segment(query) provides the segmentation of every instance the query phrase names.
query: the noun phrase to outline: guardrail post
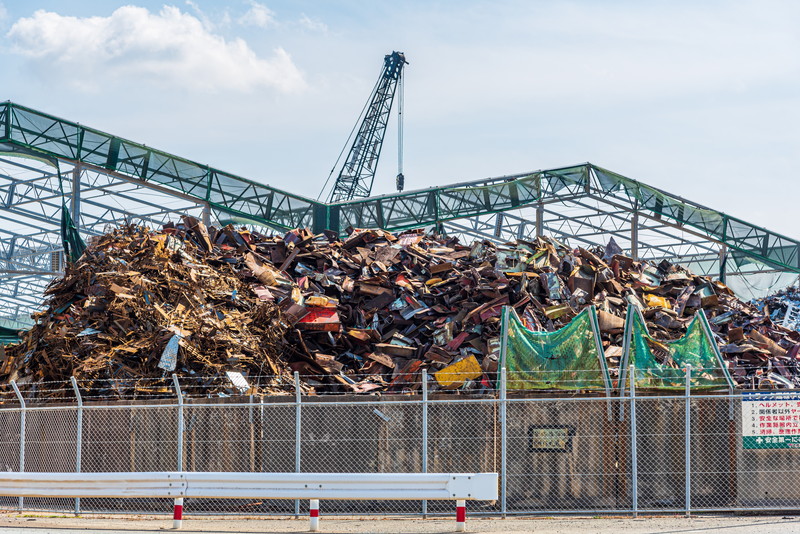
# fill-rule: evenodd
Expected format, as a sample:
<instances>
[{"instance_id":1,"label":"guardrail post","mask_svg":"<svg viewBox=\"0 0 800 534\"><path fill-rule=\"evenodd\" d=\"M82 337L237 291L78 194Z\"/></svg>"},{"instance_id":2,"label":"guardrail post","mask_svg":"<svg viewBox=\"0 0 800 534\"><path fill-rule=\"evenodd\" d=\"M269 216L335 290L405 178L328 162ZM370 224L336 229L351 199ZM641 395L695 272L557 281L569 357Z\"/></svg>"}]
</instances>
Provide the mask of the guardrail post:
<instances>
[{"instance_id":1,"label":"guardrail post","mask_svg":"<svg viewBox=\"0 0 800 534\"><path fill-rule=\"evenodd\" d=\"M185 420L184 419L184 401L177 374L173 373L172 377L174 386L178 401L177 436L177 450L176 469L179 473L183 471L183 453L184 431ZM183 506L184 502L183 498L174 498L173 519L173 529L180 529L182 525Z\"/></svg>"},{"instance_id":2,"label":"guardrail post","mask_svg":"<svg viewBox=\"0 0 800 534\"><path fill-rule=\"evenodd\" d=\"M20 411L20 423L19 446L19 472L25 472L25 434L26 424L25 420L26 412L26 406L25 401L15 381L11 380L11 384L13 389L21 406ZM22 510L24 505L24 497L19 497L18 504L19 509Z\"/></svg>"},{"instance_id":3,"label":"guardrail post","mask_svg":"<svg viewBox=\"0 0 800 534\"><path fill-rule=\"evenodd\" d=\"M310 526L309 531L314 532L319 532L319 499L311 499L310 502L309 510Z\"/></svg>"},{"instance_id":4,"label":"guardrail post","mask_svg":"<svg viewBox=\"0 0 800 534\"><path fill-rule=\"evenodd\" d=\"M77 405L76 439L76 465L75 469L76 473L80 473L82 468L81 466L82 456L82 438L83 416L83 401L75 377L71 375L70 380L71 384L76 397ZM75 515L80 515L80 496L75 499Z\"/></svg>"},{"instance_id":5,"label":"guardrail post","mask_svg":"<svg viewBox=\"0 0 800 534\"><path fill-rule=\"evenodd\" d=\"M501 435L501 460L500 473L501 483L500 487L501 499L501 509L502 517L505 518L507 514L507 418L507 371L505 365L502 365L500 369L501 374L500 379L500 413Z\"/></svg>"},{"instance_id":6,"label":"guardrail post","mask_svg":"<svg viewBox=\"0 0 800 534\"><path fill-rule=\"evenodd\" d=\"M630 418L631 450L632 502L633 516L638 517L638 469L637 446L637 432L636 409L636 401L634 365L630 365L629 369L630 399Z\"/></svg>"},{"instance_id":7,"label":"guardrail post","mask_svg":"<svg viewBox=\"0 0 800 534\"><path fill-rule=\"evenodd\" d=\"M174 499L173 520L173 526L172 528L176 530L182 528L183 503L185 499L181 498Z\"/></svg>"},{"instance_id":8,"label":"guardrail post","mask_svg":"<svg viewBox=\"0 0 800 534\"><path fill-rule=\"evenodd\" d=\"M466 500L456 500L456 523L455 532L463 532L467 529L465 528L466 514Z\"/></svg>"},{"instance_id":9,"label":"guardrail post","mask_svg":"<svg viewBox=\"0 0 800 534\"><path fill-rule=\"evenodd\" d=\"M428 470L428 379L427 370L423 368L422 377L422 443L421 456L422 472L427 474ZM422 510L423 518L427 518L427 500L422 500Z\"/></svg>"},{"instance_id":10,"label":"guardrail post","mask_svg":"<svg viewBox=\"0 0 800 534\"><path fill-rule=\"evenodd\" d=\"M685 469L685 515L688 517L691 513L691 401L690 397L691 393L691 378L692 366L687 363L685 374Z\"/></svg>"},{"instance_id":11,"label":"guardrail post","mask_svg":"<svg viewBox=\"0 0 800 534\"><path fill-rule=\"evenodd\" d=\"M295 398L295 472L300 474L301 470L301 401L302 403L299 372L295 371L294 374ZM300 502L298 498L295 502L295 517L299 517L300 513Z\"/></svg>"}]
</instances>

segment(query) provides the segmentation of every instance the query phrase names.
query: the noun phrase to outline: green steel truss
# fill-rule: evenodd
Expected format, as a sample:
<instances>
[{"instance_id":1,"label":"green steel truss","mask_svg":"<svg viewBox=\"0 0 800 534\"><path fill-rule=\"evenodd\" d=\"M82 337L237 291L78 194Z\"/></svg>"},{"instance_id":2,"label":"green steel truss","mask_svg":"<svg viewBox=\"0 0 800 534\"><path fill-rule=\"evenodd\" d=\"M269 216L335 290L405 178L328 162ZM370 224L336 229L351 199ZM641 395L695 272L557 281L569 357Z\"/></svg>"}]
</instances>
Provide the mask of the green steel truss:
<instances>
[{"instance_id":1,"label":"green steel truss","mask_svg":"<svg viewBox=\"0 0 800 534\"><path fill-rule=\"evenodd\" d=\"M314 209L321 205L309 199L288 193L194 162L114 136L11 103L0 104L0 131L4 132L1 141L71 162L78 162L158 185L199 200L224 213L254 218L259 221L270 221L273 226L287 229L311 224Z\"/></svg>"},{"instance_id":2,"label":"green steel truss","mask_svg":"<svg viewBox=\"0 0 800 534\"><path fill-rule=\"evenodd\" d=\"M59 270L51 255L61 249L55 230L61 201L55 170L6 155L13 154L57 160L63 177L66 173L73 217L86 237L101 233L109 225L132 220L155 224L173 217L176 211L195 212L210 220L243 222L279 230L310 226L314 231L329 229L342 233L349 227L381 227L392 231L429 226L455 234L501 241L549 234L576 246L604 244L611 238L635 257L690 262L701 271L723 276L741 271L800 273L800 242L588 163L575 166L480 180L329 204L294 194L6 101L0 104L0 170L0 228L4 228L3 220L27 221L30 232L0 231L0 291L21 295L14 302L34 305L40 298L35 294ZM3 313L3 297L0 293L0 316L15 315Z\"/></svg>"}]
</instances>

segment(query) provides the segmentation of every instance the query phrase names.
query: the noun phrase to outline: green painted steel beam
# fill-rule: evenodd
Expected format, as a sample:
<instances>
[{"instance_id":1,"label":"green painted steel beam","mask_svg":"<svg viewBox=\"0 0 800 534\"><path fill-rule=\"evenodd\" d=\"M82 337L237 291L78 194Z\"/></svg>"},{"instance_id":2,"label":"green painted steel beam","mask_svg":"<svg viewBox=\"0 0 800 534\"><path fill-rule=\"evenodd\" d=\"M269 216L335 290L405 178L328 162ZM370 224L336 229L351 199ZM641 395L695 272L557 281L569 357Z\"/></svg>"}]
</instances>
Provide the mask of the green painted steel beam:
<instances>
[{"instance_id":1,"label":"green painted steel beam","mask_svg":"<svg viewBox=\"0 0 800 534\"><path fill-rule=\"evenodd\" d=\"M680 197L620 175L591 164L592 188L610 201L625 203L651 215L700 232L713 240L726 245L732 250L741 252L768 265L791 271L800 273L800 241L779 234Z\"/></svg>"},{"instance_id":2,"label":"green painted steel beam","mask_svg":"<svg viewBox=\"0 0 800 534\"><path fill-rule=\"evenodd\" d=\"M75 163L85 163L140 180L161 185L204 202L221 212L256 219L280 228L294 228L300 226L314 226L314 211L324 204L231 174L124 139L9 102L0 104L1 142L25 149L35 153Z\"/></svg>"},{"instance_id":3,"label":"green painted steel beam","mask_svg":"<svg viewBox=\"0 0 800 534\"><path fill-rule=\"evenodd\" d=\"M592 195L631 212L635 211L692 230L747 256L779 269L800 273L800 242L588 163L575 166L500 177L373 197L347 202L328 204L293 194L96 130L9 102L0 104L0 142L44 156L76 163L82 162L113 171L117 174L160 185L200 200L232 220L248 220L279 229L310 227L316 232L328 229L341 233L348 227L379 227L392 231L436 225L447 221L509 211L542 202Z\"/></svg>"}]
</instances>

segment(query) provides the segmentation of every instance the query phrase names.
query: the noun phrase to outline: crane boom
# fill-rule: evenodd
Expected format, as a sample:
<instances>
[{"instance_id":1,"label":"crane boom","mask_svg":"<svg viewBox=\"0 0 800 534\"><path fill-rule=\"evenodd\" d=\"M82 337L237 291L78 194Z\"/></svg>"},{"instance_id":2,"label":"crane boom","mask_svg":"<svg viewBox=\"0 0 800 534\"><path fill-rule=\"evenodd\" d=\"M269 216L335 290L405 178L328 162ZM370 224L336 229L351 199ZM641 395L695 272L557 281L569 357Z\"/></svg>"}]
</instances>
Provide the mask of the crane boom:
<instances>
[{"instance_id":1,"label":"crane boom","mask_svg":"<svg viewBox=\"0 0 800 534\"><path fill-rule=\"evenodd\" d=\"M385 56L383 69L368 101L363 118L356 136L329 196L329 202L339 202L370 196L378 161L379 159L388 122L398 83L401 79L404 66L407 62L403 53L394 51L390 54Z\"/></svg>"}]
</instances>

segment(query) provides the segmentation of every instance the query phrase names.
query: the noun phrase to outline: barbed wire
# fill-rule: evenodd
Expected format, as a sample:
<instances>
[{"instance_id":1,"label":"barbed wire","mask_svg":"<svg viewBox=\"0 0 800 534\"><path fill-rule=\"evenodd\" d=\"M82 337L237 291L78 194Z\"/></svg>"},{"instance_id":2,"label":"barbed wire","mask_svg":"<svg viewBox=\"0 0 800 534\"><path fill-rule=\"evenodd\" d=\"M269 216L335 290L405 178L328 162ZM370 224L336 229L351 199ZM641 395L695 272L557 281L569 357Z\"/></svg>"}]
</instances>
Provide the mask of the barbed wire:
<instances>
[{"instance_id":1,"label":"barbed wire","mask_svg":"<svg viewBox=\"0 0 800 534\"><path fill-rule=\"evenodd\" d=\"M490 372L468 377L455 373L419 371L405 376L378 375L358 376L342 374L301 374L297 384L291 375L243 375L239 382L224 375L178 377L177 384L184 399L232 399L294 396L299 392L302 397L349 396L418 396L422 394L424 372L427 377L427 393L439 395L496 397L500 391L500 372ZM628 369L615 369L606 376L602 370L595 368L560 370L521 370L507 373L506 390L510 392L551 393L578 395L583 394L593 395L630 386L631 377ZM89 402L146 401L176 401L178 393L175 380L170 376L152 378L83 378L75 381L81 400ZM19 392L25 402L77 402L76 390L69 381L16 382ZM634 372L636 388L676 390L686 386L686 370L682 368L636 368ZM692 388L728 388L722 367L691 367L690 384ZM0 404L19 403L19 398L10 384L0 385ZM770 380L769 376L752 376L750 380ZM800 388L776 388L775 391L794 391Z\"/></svg>"}]
</instances>

